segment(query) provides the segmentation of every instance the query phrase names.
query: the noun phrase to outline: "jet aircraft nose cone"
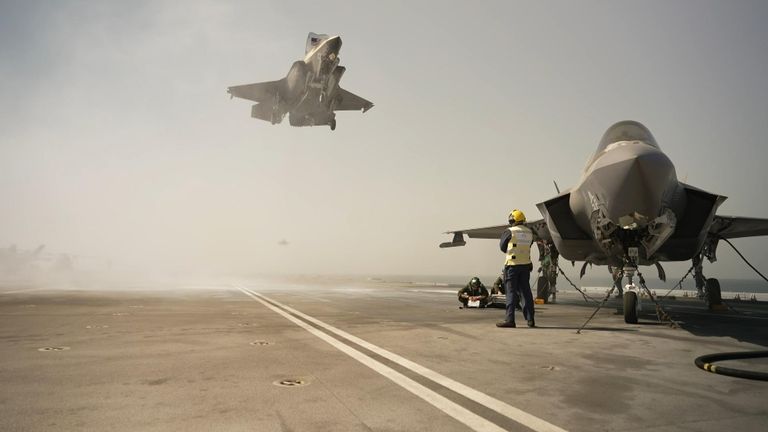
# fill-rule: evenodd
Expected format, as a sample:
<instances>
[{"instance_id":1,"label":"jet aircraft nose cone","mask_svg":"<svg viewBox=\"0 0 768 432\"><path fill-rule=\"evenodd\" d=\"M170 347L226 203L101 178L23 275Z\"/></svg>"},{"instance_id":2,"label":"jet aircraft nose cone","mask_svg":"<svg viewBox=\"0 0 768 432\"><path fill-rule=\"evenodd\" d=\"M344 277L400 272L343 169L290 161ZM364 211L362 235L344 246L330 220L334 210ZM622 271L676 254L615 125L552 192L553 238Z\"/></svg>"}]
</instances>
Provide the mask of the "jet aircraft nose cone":
<instances>
[{"instance_id":1,"label":"jet aircraft nose cone","mask_svg":"<svg viewBox=\"0 0 768 432\"><path fill-rule=\"evenodd\" d=\"M626 226L634 222L642 223L656 218L665 206L670 194L677 184L675 169L668 157L658 149L638 142L615 149L607 153L595 163L592 174L595 184L600 186L608 217L619 226Z\"/></svg>"}]
</instances>

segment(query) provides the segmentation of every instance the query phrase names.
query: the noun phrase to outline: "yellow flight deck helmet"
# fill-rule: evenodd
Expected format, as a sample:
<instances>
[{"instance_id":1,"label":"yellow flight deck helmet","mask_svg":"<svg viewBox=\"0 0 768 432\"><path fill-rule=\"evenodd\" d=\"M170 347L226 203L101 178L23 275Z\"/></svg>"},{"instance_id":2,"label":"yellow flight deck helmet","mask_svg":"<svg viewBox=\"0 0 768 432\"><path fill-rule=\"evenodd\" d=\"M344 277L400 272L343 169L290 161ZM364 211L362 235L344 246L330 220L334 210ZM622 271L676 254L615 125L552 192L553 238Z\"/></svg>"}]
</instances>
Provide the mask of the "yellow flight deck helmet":
<instances>
[{"instance_id":1,"label":"yellow flight deck helmet","mask_svg":"<svg viewBox=\"0 0 768 432\"><path fill-rule=\"evenodd\" d=\"M526 218L523 212L517 209L513 209L509 214L508 219L511 223L513 221L516 223L522 223L526 221Z\"/></svg>"}]
</instances>

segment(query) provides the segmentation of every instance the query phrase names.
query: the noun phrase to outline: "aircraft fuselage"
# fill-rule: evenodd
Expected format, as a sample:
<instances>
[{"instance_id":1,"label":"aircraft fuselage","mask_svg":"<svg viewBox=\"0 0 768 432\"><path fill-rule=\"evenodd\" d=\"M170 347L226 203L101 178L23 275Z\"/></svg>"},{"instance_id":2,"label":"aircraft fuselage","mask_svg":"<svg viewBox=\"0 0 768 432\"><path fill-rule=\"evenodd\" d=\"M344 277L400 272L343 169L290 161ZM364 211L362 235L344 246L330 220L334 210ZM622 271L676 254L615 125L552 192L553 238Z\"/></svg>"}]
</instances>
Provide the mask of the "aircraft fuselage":
<instances>
[{"instance_id":1,"label":"aircraft fuselage","mask_svg":"<svg viewBox=\"0 0 768 432\"><path fill-rule=\"evenodd\" d=\"M330 103L331 97L338 86L339 79L334 79L334 72L338 66L340 60L338 55L341 47L341 39L337 35L325 40L307 54L304 60L295 62L289 71L285 81L285 87L280 96L285 102L281 108L283 112L291 114L291 124L303 121L310 121L314 124L327 124L333 114Z\"/></svg>"},{"instance_id":2,"label":"aircraft fuselage","mask_svg":"<svg viewBox=\"0 0 768 432\"><path fill-rule=\"evenodd\" d=\"M674 165L661 150L648 130L637 122L624 121L609 128L594 155L588 162L580 181L574 188L538 205L548 223L556 247L564 258L601 264L621 265L628 255L638 254L634 260L639 264L690 259L701 250L706 233L715 211L724 198L692 188L678 181Z\"/></svg>"},{"instance_id":3,"label":"aircraft fuselage","mask_svg":"<svg viewBox=\"0 0 768 432\"><path fill-rule=\"evenodd\" d=\"M360 110L364 112L373 107L373 103L340 87L339 83L346 69L340 65L339 53L342 43L340 37L309 33L304 58L293 63L285 78L279 80L228 87L230 96L242 98L257 102L251 109L251 116L275 124L281 123L287 113L291 126L304 126L329 125L332 130L336 128L335 110Z\"/></svg>"}]
</instances>

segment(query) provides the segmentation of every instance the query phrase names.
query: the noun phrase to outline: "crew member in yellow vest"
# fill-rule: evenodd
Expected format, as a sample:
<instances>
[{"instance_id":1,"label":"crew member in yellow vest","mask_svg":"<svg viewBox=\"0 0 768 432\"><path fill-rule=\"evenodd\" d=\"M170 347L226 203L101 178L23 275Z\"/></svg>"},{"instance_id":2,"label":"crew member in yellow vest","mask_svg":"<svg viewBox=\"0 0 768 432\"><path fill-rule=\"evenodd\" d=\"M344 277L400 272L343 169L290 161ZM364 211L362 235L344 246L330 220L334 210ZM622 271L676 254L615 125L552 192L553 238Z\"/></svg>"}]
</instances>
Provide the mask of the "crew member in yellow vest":
<instances>
[{"instance_id":1,"label":"crew member in yellow vest","mask_svg":"<svg viewBox=\"0 0 768 432\"><path fill-rule=\"evenodd\" d=\"M530 253L533 240L533 231L525 225L525 214L521 211L516 209L510 212L508 219L510 227L502 234L500 241L500 250L506 254L504 270L504 284L506 296L506 321L496 323L497 327L516 327L515 320L515 307L521 295L524 301L523 314L529 327L535 327L534 314L534 303L530 286L530 274L533 268Z\"/></svg>"}]
</instances>

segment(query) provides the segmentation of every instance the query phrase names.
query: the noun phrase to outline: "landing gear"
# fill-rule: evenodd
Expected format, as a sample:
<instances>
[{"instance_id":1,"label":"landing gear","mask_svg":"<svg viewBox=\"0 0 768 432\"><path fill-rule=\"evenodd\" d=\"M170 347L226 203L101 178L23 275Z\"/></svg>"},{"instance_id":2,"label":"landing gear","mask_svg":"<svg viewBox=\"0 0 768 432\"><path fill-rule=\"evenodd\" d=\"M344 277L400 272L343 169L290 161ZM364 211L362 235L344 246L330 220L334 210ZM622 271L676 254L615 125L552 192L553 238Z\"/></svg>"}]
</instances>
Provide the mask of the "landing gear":
<instances>
[{"instance_id":1,"label":"landing gear","mask_svg":"<svg viewBox=\"0 0 768 432\"><path fill-rule=\"evenodd\" d=\"M633 279L637 271L637 267L630 265L626 265L623 269L624 274L628 278L628 283L623 294L623 311L625 323L632 324L638 324L638 313L641 308L638 295L639 288L634 284Z\"/></svg>"},{"instance_id":2,"label":"landing gear","mask_svg":"<svg viewBox=\"0 0 768 432\"><path fill-rule=\"evenodd\" d=\"M613 283L610 289L591 316L587 320L577 331L578 334L600 310L620 284L625 275L629 283L624 287L624 292L622 300L623 312L625 323L630 324L637 324L639 315L641 308L640 295L641 289L645 292L650 300L655 304L656 312L660 322L667 321L674 328L680 328L679 324L672 319L664 310L662 306L657 300L654 293L649 290L642 274L637 267L639 252L638 247L628 247L626 256L623 259L623 266L616 272L611 272L613 277ZM638 278L639 286L634 283L634 276Z\"/></svg>"},{"instance_id":3,"label":"landing gear","mask_svg":"<svg viewBox=\"0 0 768 432\"><path fill-rule=\"evenodd\" d=\"M705 292L706 300L710 308L714 308L712 307L722 305L721 288L718 279L711 278L706 280L705 285Z\"/></svg>"},{"instance_id":4,"label":"landing gear","mask_svg":"<svg viewBox=\"0 0 768 432\"><path fill-rule=\"evenodd\" d=\"M721 294L721 288L718 280L714 278L706 279L703 274L703 260L705 256L711 263L717 259L715 254L717 245L717 239L708 239L700 253L693 257L693 263L694 276L699 298L705 300L710 310L721 310L726 307L723 304Z\"/></svg>"},{"instance_id":5,"label":"landing gear","mask_svg":"<svg viewBox=\"0 0 768 432\"><path fill-rule=\"evenodd\" d=\"M624 317L625 323L632 324L638 324L638 300L637 293L633 291L628 290L623 296L623 301Z\"/></svg>"},{"instance_id":6,"label":"landing gear","mask_svg":"<svg viewBox=\"0 0 768 432\"><path fill-rule=\"evenodd\" d=\"M336 129L336 120L334 119L332 119L329 124L332 131Z\"/></svg>"},{"instance_id":7,"label":"landing gear","mask_svg":"<svg viewBox=\"0 0 768 432\"><path fill-rule=\"evenodd\" d=\"M641 311L641 304L639 294L641 289L645 292L650 300L655 304L657 316L660 322L667 321L674 328L680 328L679 324L672 319L664 310L662 306L656 299L654 294L648 288L642 274L636 266L632 265L625 265L624 270L628 278L629 284L626 285L623 300L623 310L625 322L629 324L637 324L639 312ZM633 283L633 276L637 275L639 283L639 287Z\"/></svg>"}]
</instances>

